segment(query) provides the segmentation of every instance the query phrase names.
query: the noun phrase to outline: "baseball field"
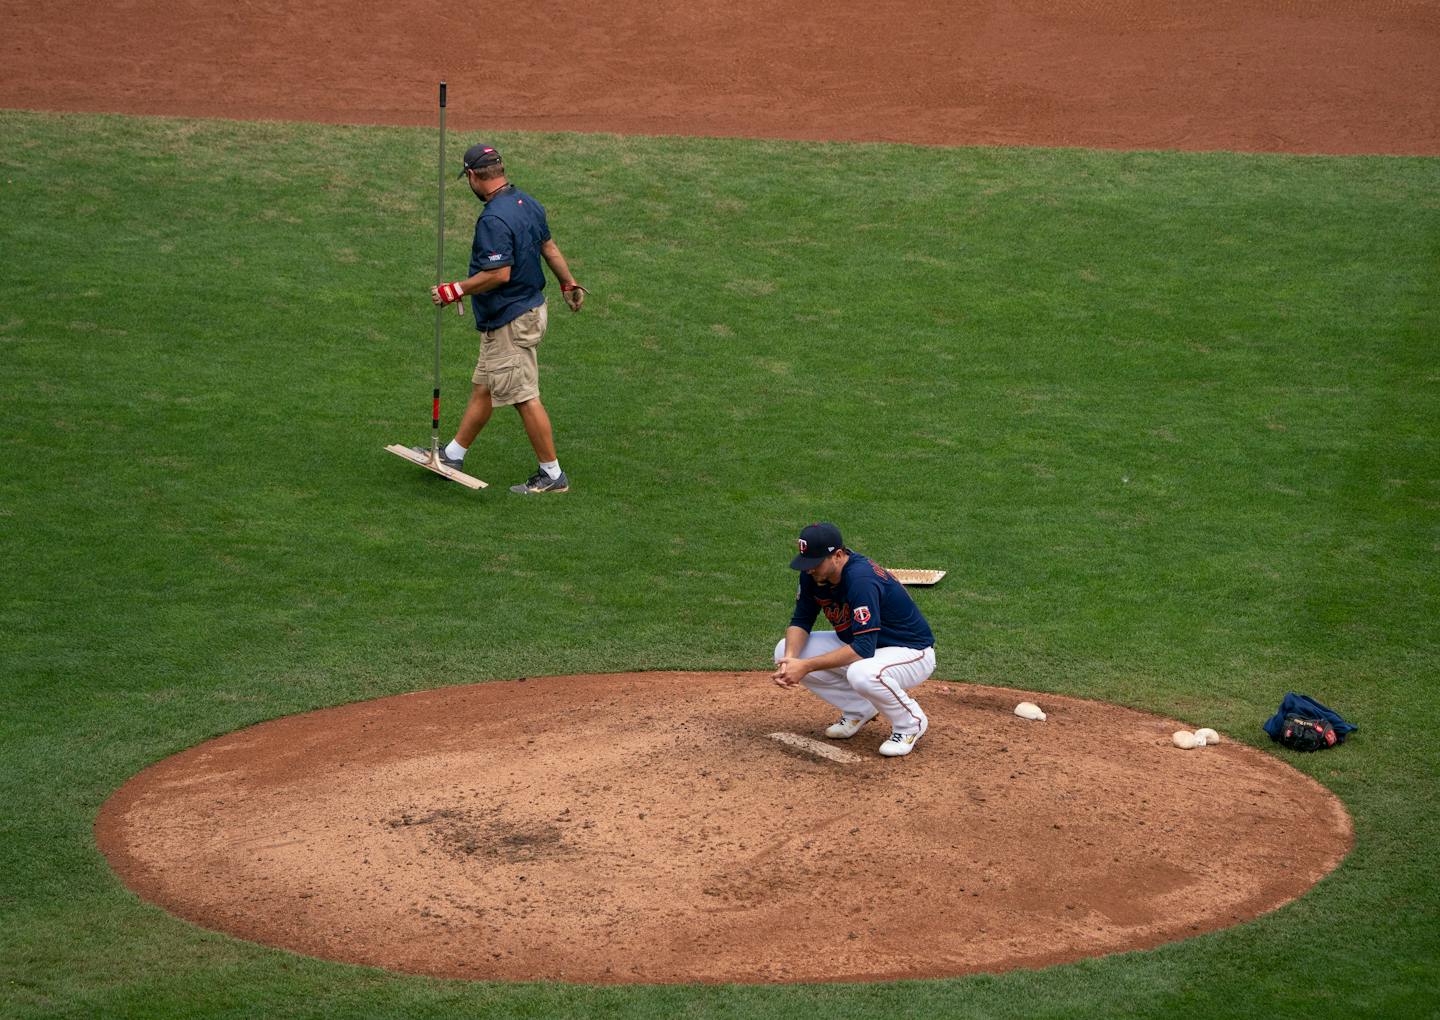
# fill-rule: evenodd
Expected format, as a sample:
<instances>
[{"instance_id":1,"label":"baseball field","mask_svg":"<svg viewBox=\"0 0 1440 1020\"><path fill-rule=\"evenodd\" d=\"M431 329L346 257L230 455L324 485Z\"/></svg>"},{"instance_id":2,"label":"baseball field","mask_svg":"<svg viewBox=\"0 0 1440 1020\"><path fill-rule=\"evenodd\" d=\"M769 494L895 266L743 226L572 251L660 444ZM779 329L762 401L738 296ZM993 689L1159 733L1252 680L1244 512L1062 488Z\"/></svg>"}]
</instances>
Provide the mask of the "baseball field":
<instances>
[{"instance_id":1,"label":"baseball field","mask_svg":"<svg viewBox=\"0 0 1440 1020\"><path fill-rule=\"evenodd\" d=\"M497 414L465 466L493 486L474 494L387 456L386 443L429 441L435 178L434 129L0 110L0 442L0 563L0 1017L1154 1017L1180 1011L1224 1017L1440 1016L1439 750L1427 731L1440 714L1440 161L1433 157L978 147L488 130L516 181L545 200L556 236L591 295L580 315L556 315L541 353L546 398L572 492L557 498L508 494L535 466L519 423ZM580 674L763 671L795 592L788 561L799 526L821 517L841 523L848 543L892 565L944 567L946 580L915 595L937 633L936 687L961 705L980 685L1103 702L1221 731L1228 742L1262 750L1335 794L1353 819L1353 846L1338 867L1297 899L1260 916L1141 951L932 980L666 983L452 980L316 959L190 924L131 892L96 845L96 815L137 772L208 740L298 713L441 688ZM1273 745L1259 728L1288 690L1312 694L1361 727L1341 748L1300 756ZM445 317L445 426L452 429L474 354L473 329ZM945 747L957 788L982 764L983 732L929 736L900 770ZM1275 835L1306 845L1318 803L1301 797L1272 803ZM446 208L452 265L461 269L477 207L457 185ZM509 717L480 719L474 741L534 753ZM1153 802L1190 795L1183 770L1153 777ZM772 714L783 693L757 682L756 714ZM423 751L434 735L419 729L382 734ZM905 846L904 820L877 838ZM824 912L846 925L845 895Z\"/></svg>"}]
</instances>

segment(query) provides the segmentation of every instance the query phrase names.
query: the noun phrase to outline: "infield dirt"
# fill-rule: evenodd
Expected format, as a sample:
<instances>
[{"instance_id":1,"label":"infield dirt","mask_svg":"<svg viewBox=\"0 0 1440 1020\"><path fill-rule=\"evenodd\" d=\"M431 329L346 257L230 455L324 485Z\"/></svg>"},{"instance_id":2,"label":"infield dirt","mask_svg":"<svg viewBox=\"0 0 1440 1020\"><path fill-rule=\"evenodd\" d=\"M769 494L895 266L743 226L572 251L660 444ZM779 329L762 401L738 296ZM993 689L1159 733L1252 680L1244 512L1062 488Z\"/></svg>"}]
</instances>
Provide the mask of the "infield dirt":
<instances>
[{"instance_id":1,"label":"infield dirt","mask_svg":"<svg viewBox=\"0 0 1440 1020\"><path fill-rule=\"evenodd\" d=\"M1158 944L1245 921L1297 897L1338 864L1352 843L1351 821L1336 797L1277 758L1232 741L1192 752L1170 746L1178 722L1091 701L933 680L919 689L933 726L908 758L879 758L885 727L873 723L841 746L862 756L858 764L830 762L770 739L777 730L816 735L832 720L826 706L803 692L779 691L764 674L652 673L541 678L435 690L286 717L219 738L160 762L132 779L102 808L97 842L125 883L145 898L203 926L320 957L447 977L598 982L797 982L915 978L1041 965ZM1018 701L1038 701L1050 718L1032 723L1012 714ZM1295 838L1294 804L1309 804L1304 840Z\"/></svg>"}]
</instances>

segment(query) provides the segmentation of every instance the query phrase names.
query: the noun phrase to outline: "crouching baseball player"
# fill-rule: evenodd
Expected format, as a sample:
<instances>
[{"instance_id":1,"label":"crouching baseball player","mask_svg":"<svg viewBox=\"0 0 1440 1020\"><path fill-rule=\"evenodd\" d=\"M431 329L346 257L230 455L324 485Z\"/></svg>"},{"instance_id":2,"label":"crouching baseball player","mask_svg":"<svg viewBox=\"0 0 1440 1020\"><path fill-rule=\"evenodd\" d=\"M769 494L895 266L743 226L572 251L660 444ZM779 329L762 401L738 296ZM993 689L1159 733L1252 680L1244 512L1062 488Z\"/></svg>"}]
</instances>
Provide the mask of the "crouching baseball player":
<instances>
[{"instance_id":1,"label":"crouching baseball player","mask_svg":"<svg viewBox=\"0 0 1440 1020\"><path fill-rule=\"evenodd\" d=\"M840 718L825 731L828 738L849 739L879 713L891 724L891 736L879 747L879 754L890 757L908 755L928 728L928 717L908 692L931 676L936 666L933 632L906 590L891 573L858 552L845 548L838 527L827 522L805 526L798 539L799 552L790 563L801 575L794 611L784 639L775 647L774 683L788 689L801 685L842 712ZM834 630L812 634L811 627L822 611Z\"/></svg>"}]
</instances>

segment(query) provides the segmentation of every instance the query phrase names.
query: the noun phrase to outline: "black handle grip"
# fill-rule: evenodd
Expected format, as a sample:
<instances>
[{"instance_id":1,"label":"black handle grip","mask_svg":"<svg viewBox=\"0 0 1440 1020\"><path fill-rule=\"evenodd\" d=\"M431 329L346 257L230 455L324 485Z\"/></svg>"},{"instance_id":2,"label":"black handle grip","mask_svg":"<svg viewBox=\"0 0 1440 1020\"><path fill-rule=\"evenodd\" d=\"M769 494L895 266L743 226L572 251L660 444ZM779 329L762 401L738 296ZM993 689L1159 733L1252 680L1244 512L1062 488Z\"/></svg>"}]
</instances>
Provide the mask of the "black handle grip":
<instances>
[{"instance_id":1,"label":"black handle grip","mask_svg":"<svg viewBox=\"0 0 1440 1020\"><path fill-rule=\"evenodd\" d=\"M439 84L439 105L442 109L446 107L446 83L442 80Z\"/></svg>"}]
</instances>

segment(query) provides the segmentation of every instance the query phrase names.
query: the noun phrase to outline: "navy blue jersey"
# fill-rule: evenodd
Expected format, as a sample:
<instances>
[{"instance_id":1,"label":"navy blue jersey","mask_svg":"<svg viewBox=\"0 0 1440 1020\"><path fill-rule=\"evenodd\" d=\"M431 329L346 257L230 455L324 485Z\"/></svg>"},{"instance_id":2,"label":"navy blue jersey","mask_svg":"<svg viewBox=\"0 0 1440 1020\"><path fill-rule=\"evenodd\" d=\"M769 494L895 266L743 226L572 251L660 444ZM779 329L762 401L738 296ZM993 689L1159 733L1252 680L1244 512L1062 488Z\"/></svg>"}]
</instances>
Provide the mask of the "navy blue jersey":
<instances>
[{"instance_id":1,"label":"navy blue jersey","mask_svg":"<svg viewBox=\"0 0 1440 1020\"><path fill-rule=\"evenodd\" d=\"M877 647L930 648L934 643L933 632L906 590L889 571L851 549L837 585L817 583L808 573L802 572L791 625L810 631L819 613L823 612L838 637L864 659L872 657Z\"/></svg>"},{"instance_id":2,"label":"navy blue jersey","mask_svg":"<svg viewBox=\"0 0 1440 1020\"><path fill-rule=\"evenodd\" d=\"M544 207L531 196L508 184L486 204L476 223L469 274L511 266L511 276L508 282L492 290L470 296L477 329L495 330L544 302L545 277L541 262L541 245L551 237Z\"/></svg>"}]
</instances>

